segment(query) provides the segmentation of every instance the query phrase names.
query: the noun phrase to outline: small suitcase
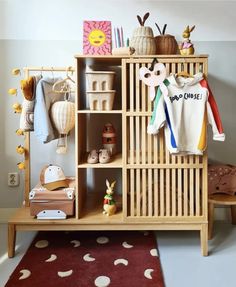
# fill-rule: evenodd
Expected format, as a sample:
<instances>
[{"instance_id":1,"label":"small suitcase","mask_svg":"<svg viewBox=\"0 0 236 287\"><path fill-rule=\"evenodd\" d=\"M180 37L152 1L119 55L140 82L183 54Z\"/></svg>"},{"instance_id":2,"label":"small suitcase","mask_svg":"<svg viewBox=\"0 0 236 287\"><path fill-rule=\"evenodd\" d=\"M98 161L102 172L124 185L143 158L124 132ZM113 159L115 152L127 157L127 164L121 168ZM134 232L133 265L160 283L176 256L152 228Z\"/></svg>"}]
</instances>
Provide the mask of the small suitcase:
<instances>
[{"instance_id":1,"label":"small suitcase","mask_svg":"<svg viewBox=\"0 0 236 287\"><path fill-rule=\"evenodd\" d=\"M69 187L65 188L61 188L53 191L48 190L39 183L32 189L29 195L30 205L30 215L35 216L39 219L64 219L68 216L74 216L75 187L75 177L67 177Z\"/></svg>"}]
</instances>

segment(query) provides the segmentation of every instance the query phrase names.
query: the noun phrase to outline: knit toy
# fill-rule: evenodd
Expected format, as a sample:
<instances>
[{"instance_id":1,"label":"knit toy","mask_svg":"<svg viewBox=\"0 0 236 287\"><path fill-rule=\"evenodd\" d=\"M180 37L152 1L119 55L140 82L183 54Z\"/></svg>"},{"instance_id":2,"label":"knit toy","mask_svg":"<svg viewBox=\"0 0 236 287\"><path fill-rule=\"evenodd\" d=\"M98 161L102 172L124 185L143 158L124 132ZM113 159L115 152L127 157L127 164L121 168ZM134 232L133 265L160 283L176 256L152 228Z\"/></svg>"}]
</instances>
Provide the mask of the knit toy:
<instances>
[{"instance_id":1,"label":"knit toy","mask_svg":"<svg viewBox=\"0 0 236 287\"><path fill-rule=\"evenodd\" d=\"M24 162L21 162L17 163L17 165L19 170L24 170L25 168L25 163Z\"/></svg>"},{"instance_id":2,"label":"knit toy","mask_svg":"<svg viewBox=\"0 0 236 287\"><path fill-rule=\"evenodd\" d=\"M14 103L12 107L15 113L21 113L22 112L22 108L21 103L20 105L17 101L16 103Z\"/></svg>"},{"instance_id":3,"label":"knit toy","mask_svg":"<svg viewBox=\"0 0 236 287\"><path fill-rule=\"evenodd\" d=\"M24 135L24 131L22 129L18 129L14 132L19 136L23 136Z\"/></svg>"},{"instance_id":4,"label":"knit toy","mask_svg":"<svg viewBox=\"0 0 236 287\"><path fill-rule=\"evenodd\" d=\"M26 149L22 146L20 145L16 147L16 152L19 154L24 154L25 150Z\"/></svg>"}]
</instances>

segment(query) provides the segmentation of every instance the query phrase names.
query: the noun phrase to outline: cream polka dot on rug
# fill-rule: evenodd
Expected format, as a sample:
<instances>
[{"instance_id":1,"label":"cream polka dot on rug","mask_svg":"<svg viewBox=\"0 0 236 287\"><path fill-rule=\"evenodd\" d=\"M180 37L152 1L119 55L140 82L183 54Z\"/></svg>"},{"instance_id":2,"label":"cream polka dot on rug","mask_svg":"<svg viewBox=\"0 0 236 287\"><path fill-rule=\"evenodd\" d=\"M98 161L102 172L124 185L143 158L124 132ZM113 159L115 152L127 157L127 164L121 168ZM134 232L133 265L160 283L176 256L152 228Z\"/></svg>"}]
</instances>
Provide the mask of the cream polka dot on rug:
<instances>
[{"instance_id":1,"label":"cream polka dot on rug","mask_svg":"<svg viewBox=\"0 0 236 287\"><path fill-rule=\"evenodd\" d=\"M19 271L21 272L19 273L23 274L19 277L19 280L23 280L28 278L29 276L30 278L31 272L31 271L27 269L23 269Z\"/></svg>"},{"instance_id":2,"label":"cream polka dot on rug","mask_svg":"<svg viewBox=\"0 0 236 287\"><path fill-rule=\"evenodd\" d=\"M56 260L57 258L58 257L54 254L51 254L49 258L46 260L44 261L47 262L52 262Z\"/></svg>"},{"instance_id":3,"label":"cream polka dot on rug","mask_svg":"<svg viewBox=\"0 0 236 287\"><path fill-rule=\"evenodd\" d=\"M46 240L40 240L35 243L35 247L40 248L46 248L49 244L50 243Z\"/></svg>"},{"instance_id":4,"label":"cream polka dot on rug","mask_svg":"<svg viewBox=\"0 0 236 287\"><path fill-rule=\"evenodd\" d=\"M156 250L155 248L150 250L150 254L153 256L158 256L157 248Z\"/></svg>"},{"instance_id":5,"label":"cream polka dot on rug","mask_svg":"<svg viewBox=\"0 0 236 287\"><path fill-rule=\"evenodd\" d=\"M58 271L58 276L62 278L67 277L72 275L73 271L74 270L70 270L66 271Z\"/></svg>"},{"instance_id":6,"label":"cream polka dot on rug","mask_svg":"<svg viewBox=\"0 0 236 287\"><path fill-rule=\"evenodd\" d=\"M100 276L96 278L94 282L95 284L95 286L100 287L104 287L109 286L111 281L109 277L105 276Z\"/></svg>"},{"instance_id":7,"label":"cream polka dot on rug","mask_svg":"<svg viewBox=\"0 0 236 287\"><path fill-rule=\"evenodd\" d=\"M76 240L73 240L69 242L75 245L74 246L75 248L80 246L80 241Z\"/></svg>"},{"instance_id":8,"label":"cream polka dot on rug","mask_svg":"<svg viewBox=\"0 0 236 287\"><path fill-rule=\"evenodd\" d=\"M122 246L125 248L132 248L134 246L129 244L126 242L126 241L122 243Z\"/></svg>"},{"instance_id":9,"label":"cream polka dot on rug","mask_svg":"<svg viewBox=\"0 0 236 287\"><path fill-rule=\"evenodd\" d=\"M128 265L128 260L122 258L118 258L120 259L116 259L114 262L114 265L122 264L126 266Z\"/></svg>"},{"instance_id":10,"label":"cream polka dot on rug","mask_svg":"<svg viewBox=\"0 0 236 287\"><path fill-rule=\"evenodd\" d=\"M144 276L148 279L152 279L152 275L150 274L155 270L151 269L146 269L144 272Z\"/></svg>"},{"instance_id":11,"label":"cream polka dot on rug","mask_svg":"<svg viewBox=\"0 0 236 287\"><path fill-rule=\"evenodd\" d=\"M94 259L89 253L85 255L84 254L83 259L84 261L89 262L95 261L95 257Z\"/></svg>"},{"instance_id":12,"label":"cream polka dot on rug","mask_svg":"<svg viewBox=\"0 0 236 287\"><path fill-rule=\"evenodd\" d=\"M97 243L101 244L105 244L109 242L109 238L104 236L100 237L98 237L96 241L97 241Z\"/></svg>"}]
</instances>

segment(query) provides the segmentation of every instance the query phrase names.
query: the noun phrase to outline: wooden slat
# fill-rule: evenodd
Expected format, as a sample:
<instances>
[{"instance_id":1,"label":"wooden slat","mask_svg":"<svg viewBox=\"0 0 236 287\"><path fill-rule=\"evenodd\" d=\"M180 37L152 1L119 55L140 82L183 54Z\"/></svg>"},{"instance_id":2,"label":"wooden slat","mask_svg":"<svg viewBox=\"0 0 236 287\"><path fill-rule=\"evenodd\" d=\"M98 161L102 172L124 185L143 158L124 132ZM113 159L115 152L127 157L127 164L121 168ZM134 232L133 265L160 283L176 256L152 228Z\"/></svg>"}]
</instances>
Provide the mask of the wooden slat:
<instances>
[{"instance_id":1,"label":"wooden slat","mask_svg":"<svg viewBox=\"0 0 236 287\"><path fill-rule=\"evenodd\" d=\"M153 149L154 157L153 155L154 163L154 164L158 164L158 135L153 135Z\"/></svg>"},{"instance_id":2,"label":"wooden slat","mask_svg":"<svg viewBox=\"0 0 236 287\"><path fill-rule=\"evenodd\" d=\"M152 180L152 169L148 169L148 216L152 216L153 214L153 196L152 198L153 193Z\"/></svg>"},{"instance_id":3,"label":"wooden slat","mask_svg":"<svg viewBox=\"0 0 236 287\"><path fill-rule=\"evenodd\" d=\"M182 171L184 172L183 176L184 188L184 216L187 216L188 214L188 203L189 205L188 200L188 171L189 170L185 169ZM184 164L187 164L188 158L187 156L184 156Z\"/></svg>"},{"instance_id":4,"label":"wooden slat","mask_svg":"<svg viewBox=\"0 0 236 287\"><path fill-rule=\"evenodd\" d=\"M129 133L130 137L130 149L129 147L130 153L130 163L133 164L134 164L134 118L132 115L130 118L130 129Z\"/></svg>"},{"instance_id":5,"label":"wooden slat","mask_svg":"<svg viewBox=\"0 0 236 287\"><path fill-rule=\"evenodd\" d=\"M163 208L165 208L164 201L164 190L165 186L163 185L165 185L164 180L164 169L160 169L160 216L164 216L165 209Z\"/></svg>"},{"instance_id":6,"label":"wooden slat","mask_svg":"<svg viewBox=\"0 0 236 287\"><path fill-rule=\"evenodd\" d=\"M135 214L135 182L134 173L134 169L131 169L130 172L130 212L131 216L134 216Z\"/></svg>"},{"instance_id":7,"label":"wooden slat","mask_svg":"<svg viewBox=\"0 0 236 287\"><path fill-rule=\"evenodd\" d=\"M128 159L128 155L129 145L128 147L129 139L128 120L125 114L127 110L127 86L128 82L127 77L127 64L124 59L123 61L122 59L122 80L121 78L122 84L122 166L123 164L122 173L122 204L123 218L126 218L128 214L127 205L128 207L128 176L126 167Z\"/></svg>"},{"instance_id":8,"label":"wooden slat","mask_svg":"<svg viewBox=\"0 0 236 287\"><path fill-rule=\"evenodd\" d=\"M136 172L136 210L137 210L136 214L137 216L141 216L141 192L140 194L141 189L140 182L141 184L140 169L137 169Z\"/></svg>"},{"instance_id":9,"label":"wooden slat","mask_svg":"<svg viewBox=\"0 0 236 287\"><path fill-rule=\"evenodd\" d=\"M152 164L152 135L148 134L147 137L147 150L148 160L148 164Z\"/></svg>"},{"instance_id":10,"label":"wooden slat","mask_svg":"<svg viewBox=\"0 0 236 287\"><path fill-rule=\"evenodd\" d=\"M139 70L140 68L139 63L136 63L135 66L135 102L136 100L135 107L135 111L140 111L140 85Z\"/></svg>"},{"instance_id":11,"label":"wooden slat","mask_svg":"<svg viewBox=\"0 0 236 287\"><path fill-rule=\"evenodd\" d=\"M146 112L146 107L147 105L146 106L147 97L146 90L146 86L142 81L141 88L141 110L142 112ZM145 67L145 64L140 65L143 67Z\"/></svg>"},{"instance_id":12,"label":"wooden slat","mask_svg":"<svg viewBox=\"0 0 236 287\"><path fill-rule=\"evenodd\" d=\"M178 180L177 178L178 182L178 201L177 199L178 203L178 216L182 216L182 170L180 167L178 170ZM178 158L180 158L179 156Z\"/></svg>"},{"instance_id":13,"label":"wooden slat","mask_svg":"<svg viewBox=\"0 0 236 287\"><path fill-rule=\"evenodd\" d=\"M146 169L142 169L142 215L145 216L147 215L147 186L146 173Z\"/></svg>"},{"instance_id":14,"label":"wooden slat","mask_svg":"<svg viewBox=\"0 0 236 287\"><path fill-rule=\"evenodd\" d=\"M142 116L142 129L141 133L142 139L142 146L141 144L142 152L142 164L146 164L146 141L147 133L145 132L146 128L146 117Z\"/></svg>"},{"instance_id":15,"label":"wooden slat","mask_svg":"<svg viewBox=\"0 0 236 287\"><path fill-rule=\"evenodd\" d=\"M166 188L165 192L166 196L166 216L170 216L170 212L171 200L170 193L171 195L170 177L170 169L166 169Z\"/></svg>"},{"instance_id":16,"label":"wooden slat","mask_svg":"<svg viewBox=\"0 0 236 287\"><path fill-rule=\"evenodd\" d=\"M136 138L135 143L136 147L135 151L136 149L136 164L140 164L140 152L141 154L140 144L140 117L136 116L135 119L135 134ZM141 131L141 132L145 132L146 131Z\"/></svg>"},{"instance_id":17,"label":"wooden slat","mask_svg":"<svg viewBox=\"0 0 236 287\"><path fill-rule=\"evenodd\" d=\"M134 77L133 79L134 75L134 64L131 63L130 66L130 78L129 85L130 95L129 93L130 97L130 111L133 112L134 110Z\"/></svg>"},{"instance_id":18,"label":"wooden slat","mask_svg":"<svg viewBox=\"0 0 236 287\"><path fill-rule=\"evenodd\" d=\"M196 216L199 216L200 214L200 171L199 169L195 169L195 196L196 212Z\"/></svg>"},{"instance_id":19,"label":"wooden slat","mask_svg":"<svg viewBox=\"0 0 236 287\"><path fill-rule=\"evenodd\" d=\"M177 190L176 185L176 169L173 168L171 171L171 187L172 203L172 210L171 214L172 216L176 216L176 194ZM172 161L174 160L175 162L175 156L174 158L173 156Z\"/></svg>"},{"instance_id":20,"label":"wooden slat","mask_svg":"<svg viewBox=\"0 0 236 287\"><path fill-rule=\"evenodd\" d=\"M165 64L167 76L169 76L170 72L170 67L171 63L167 63Z\"/></svg>"},{"instance_id":21,"label":"wooden slat","mask_svg":"<svg viewBox=\"0 0 236 287\"><path fill-rule=\"evenodd\" d=\"M189 201L190 209L190 216L194 216L195 213L194 208L194 184L193 169L190 169L189 172L189 199L190 203Z\"/></svg>"},{"instance_id":22,"label":"wooden slat","mask_svg":"<svg viewBox=\"0 0 236 287\"><path fill-rule=\"evenodd\" d=\"M158 197L159 192L158 187L158 170L156 169L154 169L154 216L157 217L159 213L158 203L159 195Z\"/></svg>"}]
</instances>

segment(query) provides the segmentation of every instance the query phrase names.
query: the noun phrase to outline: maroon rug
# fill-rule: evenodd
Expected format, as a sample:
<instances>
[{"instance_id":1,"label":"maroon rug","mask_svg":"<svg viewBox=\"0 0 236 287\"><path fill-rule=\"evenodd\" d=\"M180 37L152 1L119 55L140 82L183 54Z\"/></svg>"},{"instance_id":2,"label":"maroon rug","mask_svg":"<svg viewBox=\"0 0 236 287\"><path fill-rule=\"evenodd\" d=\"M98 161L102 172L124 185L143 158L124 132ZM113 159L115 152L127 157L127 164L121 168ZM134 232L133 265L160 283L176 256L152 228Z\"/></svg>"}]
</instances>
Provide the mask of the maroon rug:
<instances>
[{"instance_id":1,"label":"maroon rug","mask_svg":"<svg viewBox=\"0 0 236 287\"><path fill-rule=\"evenodd\" d=\"M89 231L84 231L62 232L50 231L52 232L39 232L38 234L5 286L8 287L77 287L103 287L107 286L112 287L147 287L152 286L159 287L163 287L164 284L158 252L155 238L153 232L125 231L101 231L97 232Z\"/></svg>"}]
</instances>

